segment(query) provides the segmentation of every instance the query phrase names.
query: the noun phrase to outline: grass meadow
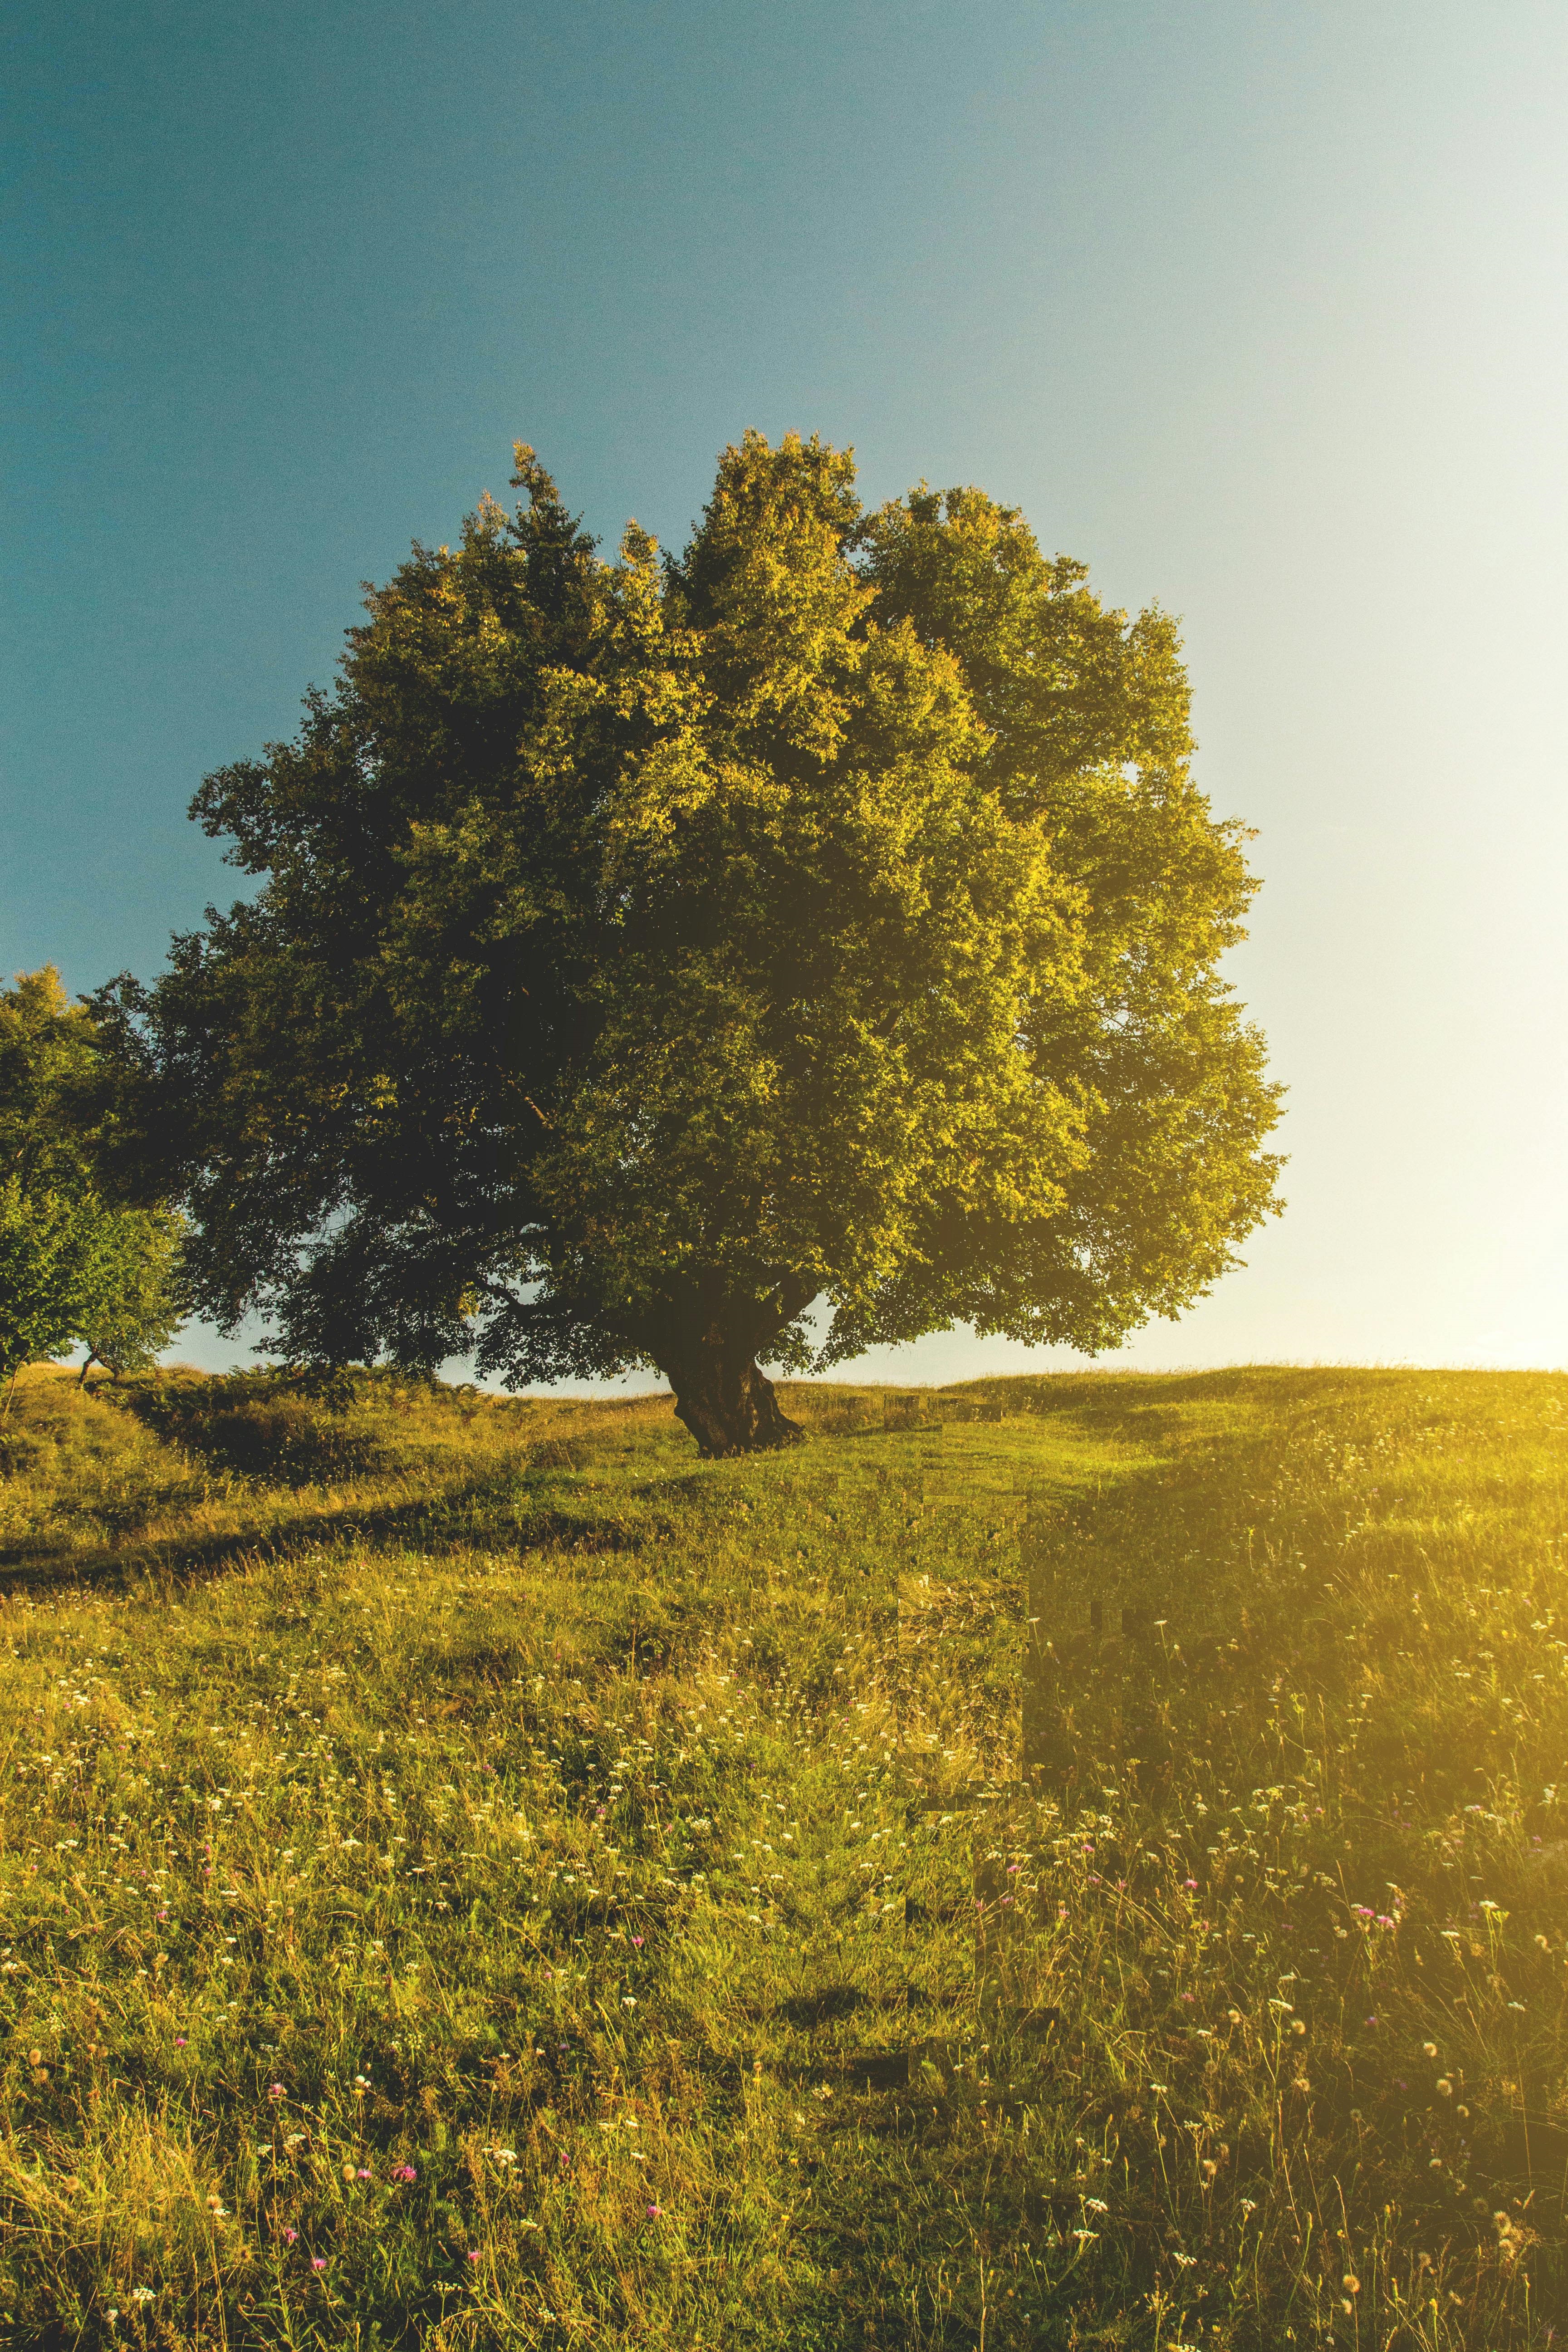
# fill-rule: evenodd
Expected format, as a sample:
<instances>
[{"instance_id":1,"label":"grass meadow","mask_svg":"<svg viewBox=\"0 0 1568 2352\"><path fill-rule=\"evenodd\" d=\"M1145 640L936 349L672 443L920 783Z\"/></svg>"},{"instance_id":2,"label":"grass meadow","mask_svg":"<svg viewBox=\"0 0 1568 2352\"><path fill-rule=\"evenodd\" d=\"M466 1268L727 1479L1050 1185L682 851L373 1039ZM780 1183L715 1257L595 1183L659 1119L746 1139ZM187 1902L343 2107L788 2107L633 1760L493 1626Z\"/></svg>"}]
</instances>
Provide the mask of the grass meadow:
<instances>
[{"instance_id":1,"label":"grass meadow","mask_svg":"<svg viewBox=\"0 0 1568 2352\"><path fill-rule=\"evenodd\" d=\"M0 2338L16 2347L633 2347L635 2352L1114 2347L1190 2352L1537 2352L1568 2335L1568 1728L1563 1376L1252 1369L1202 1375L1005 1378L939 1393L802 1385L785 1393L813 1442L794 1454L704 1465L660 1398L568 1404L395 1381L179 1374L79 1390L67 1373L25 1374L0 1437Z\"/></svg>"}]
</instances>

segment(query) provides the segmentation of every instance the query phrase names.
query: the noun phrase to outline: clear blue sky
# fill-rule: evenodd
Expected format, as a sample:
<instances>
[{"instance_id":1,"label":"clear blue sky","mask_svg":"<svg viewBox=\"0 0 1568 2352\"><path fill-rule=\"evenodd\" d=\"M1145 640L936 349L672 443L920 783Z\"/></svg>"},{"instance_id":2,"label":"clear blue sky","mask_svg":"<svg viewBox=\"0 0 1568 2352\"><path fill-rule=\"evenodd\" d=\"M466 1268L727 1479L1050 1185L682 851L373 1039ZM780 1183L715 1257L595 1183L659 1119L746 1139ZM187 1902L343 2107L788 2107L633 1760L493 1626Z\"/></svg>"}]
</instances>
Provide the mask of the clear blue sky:
<instances>
[{"instance_id":1,"label":"clear blue sky","mask_svg":"<svg viewBox=\"0 0 1568 2352\"><path fill-rule=\"evenodd\" d=\"M363 578L384 576L415 538L448 539L482 487L504 493L511 438L532 440L593 526L613 541L628 513L676 541L704 500L718 448L749 424L854 444L868 496L970 479L1024 507L1046 545L1084 557L1101 592L1184 616L1206 790L1255 825L1265 888L1234 971L1290 1088L1289 1208L1209 1304L1127 1351L1142 1363L1273 1358L1568 1363L1564 375L1568 373L1568 13L1554 4L954 1L463 0L50 5L12 12L0 61L5 197L0 963L58 961L73 989L161 964L168 936L234 884L184 810L205 771L291 730L305 683L329 677ZM950 1338L878 1358L878 1371L920 1380L1023 1358Z\"/></svg>"}]
</instances>

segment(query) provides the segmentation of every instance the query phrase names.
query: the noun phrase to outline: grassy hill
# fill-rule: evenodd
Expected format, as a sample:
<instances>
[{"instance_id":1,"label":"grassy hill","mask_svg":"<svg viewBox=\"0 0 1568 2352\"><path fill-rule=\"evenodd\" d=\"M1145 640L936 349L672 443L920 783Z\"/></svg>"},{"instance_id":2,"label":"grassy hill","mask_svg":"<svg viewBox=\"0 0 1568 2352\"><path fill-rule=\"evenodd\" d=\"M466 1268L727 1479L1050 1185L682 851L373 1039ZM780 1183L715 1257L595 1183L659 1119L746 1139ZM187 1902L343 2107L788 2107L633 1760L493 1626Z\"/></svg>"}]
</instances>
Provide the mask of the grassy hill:
<instances>
[{"instance_id":1,"label":"grassy hill","mask_svg":"<svg viewBox=\"0 0 1568 2352\"><path fill-rule=\"evenodd\" d=\"M26 1376L0 1441L0 2342L20 2345L755 2347L1342 2347L1523 2352L1567 2333L1568 1626L1563 1377L1249 1370L1202 1376L1004 1379L937 1394L802 1386L786 1398L814 1438L798 1454L704 1465L664 1403L507 1401L396 1382L177 1376L82 1393L65 1374Z\"/></svg>"}]
</instances>

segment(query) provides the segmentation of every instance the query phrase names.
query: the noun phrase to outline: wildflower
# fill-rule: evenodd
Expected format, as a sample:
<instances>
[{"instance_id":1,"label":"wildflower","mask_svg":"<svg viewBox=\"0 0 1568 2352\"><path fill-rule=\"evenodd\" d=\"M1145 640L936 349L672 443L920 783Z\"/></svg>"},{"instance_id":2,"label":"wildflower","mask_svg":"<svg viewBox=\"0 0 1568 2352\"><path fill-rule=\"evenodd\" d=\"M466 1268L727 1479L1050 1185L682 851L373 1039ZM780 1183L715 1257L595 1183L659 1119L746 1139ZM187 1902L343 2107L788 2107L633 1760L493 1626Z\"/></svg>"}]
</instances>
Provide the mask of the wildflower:
<instances>
[{"instance_id":1,"label":"wildflower","mask_svg":"<svg viewBox=\"0 0 1568 2352\"><path fill-rule=\"evenodd\" d=\"M646 2209L647 2218L660 2218L662 2213L662 2208L656 2203L649 2203Z\"/></svg>"},{"instance_id":2,"label":"wildflower","mask_svg":"<svg viewBox=\"0 0 1568 2352\"><path fill-rule=\"evenodd\" d=\"M144 2305L155 2300L154 2290L143 2284L131 2290L129 2300L134 2305Z\"/></svg>"},{"instance_id":3,"label":"wildflower","mask_svg":"<svg viewBox=\"0 0 1568 2352\"><path fill-rule=\"evenodd\" d=\"M404 2182L413 2181L416 2177L416 2168L410 2164L402 2164L393 2168L390 2176L394 2181Z\"/></svg>"},{"instance_id":4,"label":"wildflower","mask_svg":"<svg viewBox=\"0 0 1568 2352\"><path fill-rule=\"evenodd\" d=\"M631 1941L634 1947L641 1948L644 1942L643 1937L639 1935L632 1937Z\"/></svg>"},{"instance_id":5,"label":"wildflower","mask_svg":"<svg viewBox=\"0 0 1568 2352\"><path fill-rule=\"evenodd\" d=\"M1353 2273L1348 2273L1343 2275L1342 2283L1345 2290L1352 2294L1359 2294L1361 2284L1358 2277Z\"/></svg>"},{"instance_id":6,"label":"wildflower","mask_svg":"<svg viewBox=\"0 0 1568 2352\"><path fill-rule=\"evenodd\" d=\"M1439 2077L1435 2086L1439 2095L1451 2098L1453 2091L1452 2082L1447 2077Z\"/></svg>"},{"instance_id":7,"label":"wildflower","mask_svg":"<svg viewBox=\"0 0 1568 2352\"><path fill-rule=\"evenodd\" d=\"M314 2272L320 2273L324 2272L327 2266L326 2257L313 2256L311 2260L311 2267Z\"/></svg>"},{"instance_id":8,"label":"wildflower","mask_svg":"<svg viewBox=\"0 0 1568 2352\"><path fill-rule=\"evenodd\" d=\"M373 2177L370 2169L366 2168L359 2168L353 2177L361 2180L368 2180Z\"/></svg>"},{"instance_id":9,"label":"wildflower","mask_svg":"<svg viewBox=\"0 0 1568 2352\"><path fill-rule=\"evenodd\" d=\"M1196 2258L1178 2250L1173 2252L1173 2258L1179 2267L1184 2268L1194 2266Z\"/></svg>"},{"instance_id":10,"label":"wildflower","mask_svg":"<svg viewBox=\"0 0 1568 2352\"><path fill-rule=\"evenodd\" d=\"M342 2168L342 2176L345 2181L353 2181L356 2176L356 2169L352 2162L345 2162Z\"/></svg>"},{"instance_id":11,"label":"wildflower","mask_svg":"<svg viewBox=\"0 0 1568 2352\"><path fill-rule=\"evenodd\" d=\"M1438 2054L1438 2048L1435 2042L1428 2041L1422 2043L1424 2054L1430 2059L1436 2059Z\"/></svg>"},{"instance_id":12,"label":"wildflower","mask_svg":"<svg viewBox=\"0 0 1568 2352\"><path fill-rule=\"evenodd\" d=\"M283 2230L282 2234L286 2242L291 2245L297 2242L299 2234L298 2230L291 2226L286 2225Z\"/></svg>"},{"instance_id":13,"label":"wildflower","mask_svg":"<svg viewBox=\"0 0 1568 2352\"><path fill-rule=\"evenodd\" d=\"M268 2095L269 2099L278 2100L285 2097L285 2087L280 2084L274 2083L268 2086Z\"/></svg>"},{"instance_id":14,"label":"wildflower","mask_svg":"<svg viewBox=\"0 0 1568 2352\"><path fill-rule=\"evenodd\" d=\"M1100 2214L1106 2214L1109 2210L1108 2204L1103 2200L1094 2198L1086 2198L1084 2201L1087 2210Z\"/></svg>"},{"instance_id":15,"label":"wildflower","mask_svg":"<svg viewBox=\"0 0 1568 2352\"><path fill-rule=\"evenodd\" d=\"M479 2250L469 2250L467 2258L469 2263L476 2264L480 2261Z\"/></svg>"}]
</instances>

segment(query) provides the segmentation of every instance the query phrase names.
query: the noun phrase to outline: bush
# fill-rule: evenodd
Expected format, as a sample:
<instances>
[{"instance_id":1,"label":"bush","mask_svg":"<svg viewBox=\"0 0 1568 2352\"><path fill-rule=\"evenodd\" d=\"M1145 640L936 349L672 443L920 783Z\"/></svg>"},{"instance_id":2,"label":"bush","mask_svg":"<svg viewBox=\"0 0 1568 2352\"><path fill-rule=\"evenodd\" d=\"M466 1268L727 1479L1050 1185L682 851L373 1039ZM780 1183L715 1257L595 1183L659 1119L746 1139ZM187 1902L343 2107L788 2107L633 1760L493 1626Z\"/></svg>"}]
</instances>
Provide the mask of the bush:
<instances>
[{"instance_id":1,"label":"bush","mask_svg":"<svg viewBox=\"0 0 1568 2352\"><path fill-rule=\"evenodd\" d=\"M258 1480L293 1486L321 1484L375 1474L390 1466L387 1442L360 1409L368 1403L387 1404L410 1387L420 1386L356 1368L325 1373L300 1368L280 1367L216 1377L177 1375L135 1382L124 1391L125 1406L158 1434L218 1466Z\"/></svg>"}]
</instances>

